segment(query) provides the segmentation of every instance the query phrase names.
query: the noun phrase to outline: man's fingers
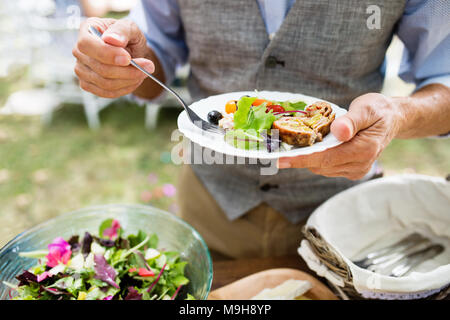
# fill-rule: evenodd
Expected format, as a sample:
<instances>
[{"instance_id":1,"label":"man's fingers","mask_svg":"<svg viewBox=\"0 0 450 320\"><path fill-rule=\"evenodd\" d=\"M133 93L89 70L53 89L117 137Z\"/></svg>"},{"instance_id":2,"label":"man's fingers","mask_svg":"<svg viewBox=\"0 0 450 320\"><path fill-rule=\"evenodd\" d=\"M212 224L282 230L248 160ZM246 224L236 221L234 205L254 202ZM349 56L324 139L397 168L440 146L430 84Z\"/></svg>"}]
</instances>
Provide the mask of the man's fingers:
<instances>
[{"instance_id":1,"label":"man's fingers","mask_svg":"<svg viewBox=\"0 0 450 320\"><path fill-rule=\"evenodd\" d=\"M96 36L89 33L81 35L77 45L78 50L84 54L104 64L122 66L126 66L130 64L131 58L130 54L123 48L117 47L107 44L101 39Z\"/></svg>"},{"instance_id":2,"label":"man's fingers","mask_svg":"<svg viewBox=\"0 0 450 320\"><path fill-rule=\"evenodd\" d=\"M145 75L141 71L130 65L125 67L116 66L104 64L82 53L75 47L72 54L77 58L79 62L86 65L96 73L102 77L108 79L144 79ZM154 71L154 64L149 59L139 58L134 60L151 73L155 72Z\"/></svg>"},{"instance_id":3,"label":"man's fingers","mask_svg":"<svg viewBox=\"0 0 450 320\"><path fill-rule=\"evenodd\" d=\"M95 27L101 31L105 30L115 23L111 23L109 24L98 19L89 19L81 25L77 45L77 49L84 54L102 63L110 65L127 66L131 62L131 57L127 50L119 46L115 46L105 43L102 39L97 36L92 34L88 31L88 27L91 26Z\"/></svg>"},{"instance_id":4,"label":"man's fingers","mask_svg":"<svg viewBox=\"0 0 450 320\"><path fill-rule=\"evenodd\" d=\"M372 126L379 119L372 106L374 102L375 96L368 94L356 99L352 102L347 113L334 121L331 126L331 133L339 140L345 142L351 140L358 132Z\"/></svg>"},{"instance_id":5,"label":"man's fingers","mask_svg":"<svg viewBox=\"0 0 450 320\"><path fill-rule=\"evenodd\" d=\"M278 166L280 169L287 168L315 168L319 167L324 168L331 168L351 162L359 162L364 163L373 162L379 154L379 150L377 145L368 143L364 141L356 141L362 139L355 139L338 146L321 152L303 156L280 158L278 161Z\"/></svg>"},{"instance_id":6,"label":"man's fingers","mask_svg":"<svg viewBox=\"0 0 450 320\"><path fill-rule=\"evenodd\" d=\"M342 176L346 177L350 175L350 174L359 176L361 175L363 176L369 172L371 168L371 164L355 162L349 163L330 168L321 168L319 167L309 168L310 171L316 174L331 177L342 177Z\"/></svg>"},{"instance_id":7,"label":"man's fingers","mask_svg":"<svg viewBox=\"0 0 450 320\"><path fill-rule=\"evenodd\" d=\"M131 93L137 89L139 85L134 85L117 90L109 91L111 90L106 90L95 85L95 84L82 80L80 80L80 87L84 90L94 94L101 97L108 98L117 98L128 94Z\"/></svg>"},{"instance_id":8,"label":"man's fingers","mask_svg":"<svg viewBox=\"0 0 450 320\"><path fill-rule=\"evenodd\" d=\"M353 160L349 155L353 153L353 149L347 145L351 143L346 143L325 151L302 156L280 158L278 161L278 167L282 169L283 168L301 168L324 167L331 167L337 165L346 163Z\"/></svg>"},{"instance_id":9,"label":"man's fingers","mask_svg":"<svg viewBox=\"0 0 450 320\"><path fill-rule=\"evenodd\" d=\"M75 67L75 72L78 77L83 80L92 83L101 88L109 90L117 90L131 86L141 84L143 80L143 77L132 79L108 79L103 77L96 73L91 69L87 66L79 62L78 61Z\"/></svg>"},{"instance_id":10,"label":"man's fingers","mask_svg":"<svg viewBox=\"0 0 450 320\"><path fill-rule=\"evenodd\" d=\"M122 20L118 20L113 24L108 27L103 34L102 38L105 42L114 46L125 48L128 44L133 45L142 42L146 42L142 34L138 28L136 24L128 20L124 19Z\"/></svg>"},{"instance_id":11,"label":"man's fingers","mask_svg":"<svg viewBox=\"0 0 450 320\"><path fill-rule=\"evenodd\" d=\"M350 118L346 116L341 116L343 117L338 118L332 123L331 127L331 131L336 138L340 141L341 141L345 142L349 140L353 137L356 130L354 122Z\"/></svg>"}]
</instances>

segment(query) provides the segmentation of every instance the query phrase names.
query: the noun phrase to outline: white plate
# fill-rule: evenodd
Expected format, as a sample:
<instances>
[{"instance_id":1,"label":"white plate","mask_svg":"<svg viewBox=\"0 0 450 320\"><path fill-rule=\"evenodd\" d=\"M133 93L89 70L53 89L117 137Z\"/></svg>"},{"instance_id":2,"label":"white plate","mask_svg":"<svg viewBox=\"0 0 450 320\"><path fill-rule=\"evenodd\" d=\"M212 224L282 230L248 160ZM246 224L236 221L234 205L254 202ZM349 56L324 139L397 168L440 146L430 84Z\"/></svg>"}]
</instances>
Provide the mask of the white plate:
<instances>
[{"instance_id":1,"label":"white plate","mask_svg":"<svg viewBox=\"0 0 450 320\"><path fill-rule=\"evenodd\" d=\"M185 110L179 116L177 121L179 130L188 138L192 141L202 146L227 155L249 158L266 159L277 159L281 157L291 157L301 155L305 155L323 151L343 143L339 141L330 133L320 142L314 144L308 147L294 148L288 151L272 152L265 150L246 150L237 148L225 142L223 135L207 132L195 126L189 119ZM320 99L300 94L268 91L261 91L256 93L253 91L243 91L223 94L209 97L194 103L189 107L207 122L207 114L213 110L224 112L226 102L230 100L239 100L243 95L256 96L271 100L285 101L288 100L299 100L303 101L309 105L317 101L326 101ZM330 103L337 118L345 114L346 110L330 102L326 102Z\"/></svg>"}]
</instances>

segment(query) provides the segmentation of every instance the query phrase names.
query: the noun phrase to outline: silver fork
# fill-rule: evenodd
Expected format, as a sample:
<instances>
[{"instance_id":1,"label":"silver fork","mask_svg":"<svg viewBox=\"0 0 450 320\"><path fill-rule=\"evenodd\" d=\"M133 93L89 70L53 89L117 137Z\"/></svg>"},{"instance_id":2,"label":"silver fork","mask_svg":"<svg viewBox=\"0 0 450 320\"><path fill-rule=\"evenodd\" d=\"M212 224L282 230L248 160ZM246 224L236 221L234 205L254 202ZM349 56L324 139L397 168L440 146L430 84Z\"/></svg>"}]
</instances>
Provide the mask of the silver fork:
<instances>
[{"instance_id":1,"label":"silver fork","mask_svg":"<svg viewBox=\"0 0 450 320\"><path fill-rule=\"evenodd\" d=\"M362 268L367 268L371 265L378 264L387 261L391 257L396 254L402 253L415 246L424 242L430 241L428 239L417 233L414 233L410 235L389 246L369 253L363 258L359 260L353 261L356 265Z\"/></svg>"},{"instance_id":2,"label":"silver fork","mask_svg":"<svg viewBox=\"0 0 450 320\"><path fill-rule=\"evenodd\" d=\"M435 244L419 251L413 253L407 256L398 263L391 271L390 276L396 277L400 277L405 275L411 271L415 267L425 261L433 258L438 255L444 251L444 247L439 244Z\"/></svg>"},{"instance_id":3,"label":"silver fork","mask_svg":"<svg viewBox=\"0 0 450 320\"><path fill-rule=\"evenodd\" d=\"M175 91L167 86L158 79L148 72L138 64L132 59L130 63L133 66L138 69L154 81L156 82L166 90L173 94L183 107L192 123L201 129L210 132L218 134L224 134L224 130L219 127L212 124L204 120L197 115L184 101ZM88 29L90 33L97 36L101 39L102 33L96 28L92 26L89 26Z\"/></svg>"},{"instance_id":4,"label":"silver fork","mask_svg":"<svg viewBox=\"0 0 450 320\"><path fill-rule=\"evenodd\" d=\"M389 275L395 277L400 277L405 275L409 272L416 266L425 261L433 258L441 253L445 248L439 244L434 244L428 239L417 233L414 233L389 246L367 254L365 258L353 262L357 265L361 267L380 274Z\"/></svg>"}]
</instances>

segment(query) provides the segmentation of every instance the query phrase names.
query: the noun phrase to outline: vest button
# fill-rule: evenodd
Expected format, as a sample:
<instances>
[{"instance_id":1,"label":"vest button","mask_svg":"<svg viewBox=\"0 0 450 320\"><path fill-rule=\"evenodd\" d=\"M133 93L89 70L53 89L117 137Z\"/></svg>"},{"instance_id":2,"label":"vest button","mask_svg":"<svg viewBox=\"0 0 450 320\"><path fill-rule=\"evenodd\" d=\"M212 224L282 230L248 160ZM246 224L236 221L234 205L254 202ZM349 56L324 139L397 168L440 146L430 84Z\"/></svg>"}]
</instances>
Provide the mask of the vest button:
<instances>
[{"instance_id":1,"label":"vest button","mask_svg":"<svg viewBox=\"0 0 450 320\"><path fill-rule=\"evenodd\" d=\"M260 188L261 191L266 192L273 188L277 188L280 186L276 185L272 185L267 183L263 185Z\"/></svg>"},{"instance_id":2,"label":"vest button","mask_svg":"<svg viewBox=\"0 0 450 320\"><path fill-rule=\"evenodd\" d=\"M266 59L265 66L268 68L275 68L277 65L278 61L276 57L274 56L270 56Z\"/></svg>"}]
</instances>

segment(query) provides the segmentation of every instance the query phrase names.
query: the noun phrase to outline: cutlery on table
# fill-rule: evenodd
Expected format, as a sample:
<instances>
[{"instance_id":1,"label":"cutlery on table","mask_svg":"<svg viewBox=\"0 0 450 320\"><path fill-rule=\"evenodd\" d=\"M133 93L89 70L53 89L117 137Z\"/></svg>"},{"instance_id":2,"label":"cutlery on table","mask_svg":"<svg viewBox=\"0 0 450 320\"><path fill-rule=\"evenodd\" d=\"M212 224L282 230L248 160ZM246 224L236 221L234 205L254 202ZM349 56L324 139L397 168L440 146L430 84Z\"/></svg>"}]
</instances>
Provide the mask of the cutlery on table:
<instances>
[{"instance_id":1,"label":"cutlery on table","mask_svg":"<svg viewBox=\"0 0 450 320\"><path fill-rule=\"evenodd\" d=\"M445 249L441 244L434 244L427 238L417 233L414 233L393 244L381 249L372 252L368 254L363 258L353 262L358 266L377 273L396 277L400 277L405 275L409 272L416 266L425 261L433 258L441 253Z\"/></svg>"}]
</instances>

